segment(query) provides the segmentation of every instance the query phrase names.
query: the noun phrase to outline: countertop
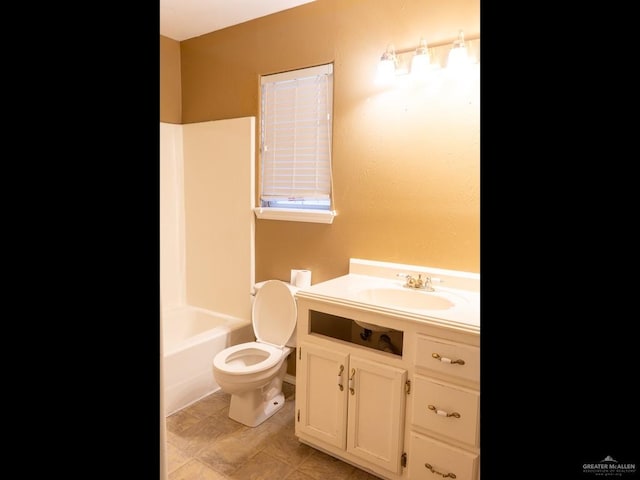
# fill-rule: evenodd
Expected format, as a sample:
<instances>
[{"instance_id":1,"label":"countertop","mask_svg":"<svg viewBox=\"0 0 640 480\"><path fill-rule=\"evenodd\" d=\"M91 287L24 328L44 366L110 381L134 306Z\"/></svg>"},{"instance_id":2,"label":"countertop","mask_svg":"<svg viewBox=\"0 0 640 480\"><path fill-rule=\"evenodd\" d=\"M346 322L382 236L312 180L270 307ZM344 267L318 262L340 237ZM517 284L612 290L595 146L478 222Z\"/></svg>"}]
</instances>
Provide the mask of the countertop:
<instances>
[{"instance_id":1,"label":"countertop","mask_svg":"<svg viewBox=\"0 0 640 480\"><path fill-rule=\"evenodd\" d=\"M366 290L379 288L386 289L412 290L403 286L403 279L393 279L356 273L351 273L298 290L295 297L317 300L378 313L402 317L409 320L437 325L455 327L465 331L480 334L480 297L479 288L468 289L444 287L437 283L432 284L436 291L430 292L417 290L410 293L418 295L435 295L449 300L454 303L454 307L439 309L407 308L381 302L366 295Z\"/></svg>"}]
</instances>

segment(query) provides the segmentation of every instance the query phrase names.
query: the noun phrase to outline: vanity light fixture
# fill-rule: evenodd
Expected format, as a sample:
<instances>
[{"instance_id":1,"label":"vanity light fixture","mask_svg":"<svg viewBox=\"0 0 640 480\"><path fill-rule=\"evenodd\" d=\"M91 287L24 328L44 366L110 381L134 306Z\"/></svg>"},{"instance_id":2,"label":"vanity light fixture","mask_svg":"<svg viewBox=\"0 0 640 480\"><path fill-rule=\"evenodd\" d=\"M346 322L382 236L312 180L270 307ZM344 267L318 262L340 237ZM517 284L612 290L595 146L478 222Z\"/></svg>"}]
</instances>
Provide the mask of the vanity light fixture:
<instances>
[{"instance_id":1,"label":"vanity light fixture","mask_svg":"<svg viewBox=\"0 0 640 480\"><path fill-rule=\"evenodd\" d=\"M383 84L390 84L395 77L409 73L414 77L424 77L436 70L440 69L440 63L437 59L446 57L446 67L449 72L457 72L467 69L474 63L468 52L463 31L460 30L457 38L452 44L448 42L428 45L423 36L417 47L396 50L392 43L388 46L385 52L381 55L377 70L377 82ZM406 69L407 62L402 62L401 57L409 53L413 53L410 63L410 70ZM471 39L479 41L479 34ZM451 46L448 52L443 50L446 46Z\"/></svg>"}]
</instances>

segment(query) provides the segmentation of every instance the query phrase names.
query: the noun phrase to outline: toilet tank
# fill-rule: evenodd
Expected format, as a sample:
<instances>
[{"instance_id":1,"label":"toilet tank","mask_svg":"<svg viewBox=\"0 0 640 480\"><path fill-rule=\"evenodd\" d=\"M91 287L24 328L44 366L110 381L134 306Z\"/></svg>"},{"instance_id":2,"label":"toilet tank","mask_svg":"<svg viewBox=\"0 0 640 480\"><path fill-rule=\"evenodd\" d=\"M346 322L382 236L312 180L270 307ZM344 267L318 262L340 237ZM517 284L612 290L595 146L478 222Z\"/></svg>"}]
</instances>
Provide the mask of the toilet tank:
<instances>
[{"instance_id":1,"label":"toilet tank","mask_svg":"<svg viewBox=\"0 0 640 480\"><path fill-rule=\"evenodd\" d=\"M294 349L297 345L297 324L291 336L285 345ZM266 281L259 282L254 285L251 299L252 303L258 290L265 284L268 280ZM295 293L300 289L293 285L288 282L284 282L287 286L291 292L295 300Z\"/></svg>"}]
</instances>

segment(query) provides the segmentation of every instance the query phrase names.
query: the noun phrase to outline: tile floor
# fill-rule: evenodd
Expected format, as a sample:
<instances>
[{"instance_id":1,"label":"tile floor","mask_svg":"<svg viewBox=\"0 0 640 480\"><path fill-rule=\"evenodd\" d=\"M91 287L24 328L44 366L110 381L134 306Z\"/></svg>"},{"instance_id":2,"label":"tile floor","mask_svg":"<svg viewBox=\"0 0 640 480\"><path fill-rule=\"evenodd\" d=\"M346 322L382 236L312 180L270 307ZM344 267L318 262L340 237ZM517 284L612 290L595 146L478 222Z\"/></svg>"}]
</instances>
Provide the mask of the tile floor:
<instances>
[{"instance_id":1,"label":"tile floor","mask_svg":"<svg viewBox=\"0 0 640 480\"><path fill-rule=\"evenodd\" d=\"M294 434L295 386L284 382L285 405L282 409L258 427L250 428L228 418L230 395L220 391L212 394L166 418L166 449L168 480L379 480L377 477L299 442Z\"/></svg>"}]
</instances>

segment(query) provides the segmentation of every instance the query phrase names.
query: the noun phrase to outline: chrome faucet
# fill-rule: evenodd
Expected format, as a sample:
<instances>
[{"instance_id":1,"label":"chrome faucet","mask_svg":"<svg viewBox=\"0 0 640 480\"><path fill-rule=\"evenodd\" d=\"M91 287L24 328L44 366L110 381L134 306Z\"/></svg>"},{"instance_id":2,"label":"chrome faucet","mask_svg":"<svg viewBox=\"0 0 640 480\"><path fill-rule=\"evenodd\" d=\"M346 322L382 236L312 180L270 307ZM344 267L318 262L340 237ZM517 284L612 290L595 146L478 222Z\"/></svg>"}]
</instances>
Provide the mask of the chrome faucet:
<instances>
[{"instance_id":1,"label":"chrome faucet","mask_svg":"<svg viewBox=\"0 0 640 480\"><path fill-rule=\"evenodd\" d=\"M417 289L433 292L435 290L432 285L431 278L430 276L426 276L424 280L422 278L422 274L418 274L417 278L405 273L398 273L397 276L405 278L406 280L404 287L408 288Z\"/></svg>"}]
</instances>

